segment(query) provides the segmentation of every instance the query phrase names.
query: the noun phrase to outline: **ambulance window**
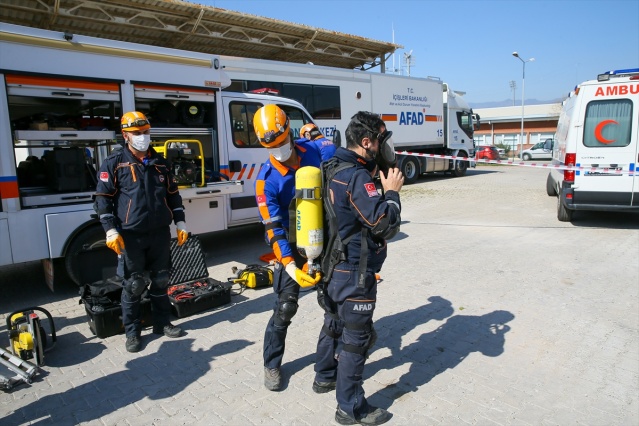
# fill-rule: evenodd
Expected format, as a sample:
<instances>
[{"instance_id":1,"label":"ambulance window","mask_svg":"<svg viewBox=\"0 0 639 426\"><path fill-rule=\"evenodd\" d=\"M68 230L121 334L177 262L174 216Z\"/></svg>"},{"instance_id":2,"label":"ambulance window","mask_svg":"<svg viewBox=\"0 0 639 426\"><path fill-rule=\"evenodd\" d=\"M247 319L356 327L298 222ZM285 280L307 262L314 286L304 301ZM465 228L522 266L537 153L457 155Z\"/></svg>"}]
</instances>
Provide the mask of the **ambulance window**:
<instances>
[{"instance_id":1,"label":"ambulance window","mask_svg":"<svg viewBox=\"0 0 639 426\"><path fill-rule=\"evenodd\" d=\"M241 148L261 148L254 131L253 124L253 118L256 112L262 105L262 104L257 103L231 102L229 106L231 120L232 138L234 146Z\"/></svg>"},{"instance_id":2,"label":"ambulance window","mask_svg":"<svg viewBox=\"0 0 639 426\"><path fill-rule=\"evenodd\" d=\"M632 102L627 99L614 99L616 100L593 101L588 104L586 110L584 128L584 145L588 147L624 147L629 145L631 141L632 123Z\"/></svg>"},{"instance_id":3,"label":"ambulance window","mask_svg":"<svg viewBox=\"0 0 639 426\"><path fill-rule=\"evenodd\" d=\"M298 139L300 136L300 130L303 125L312 122L311 118L301 110L295 107L287 105L277 105L283 109L289 118L290 122L291 130L291 135L294 139Z\"/></svg>"}]
</instances>

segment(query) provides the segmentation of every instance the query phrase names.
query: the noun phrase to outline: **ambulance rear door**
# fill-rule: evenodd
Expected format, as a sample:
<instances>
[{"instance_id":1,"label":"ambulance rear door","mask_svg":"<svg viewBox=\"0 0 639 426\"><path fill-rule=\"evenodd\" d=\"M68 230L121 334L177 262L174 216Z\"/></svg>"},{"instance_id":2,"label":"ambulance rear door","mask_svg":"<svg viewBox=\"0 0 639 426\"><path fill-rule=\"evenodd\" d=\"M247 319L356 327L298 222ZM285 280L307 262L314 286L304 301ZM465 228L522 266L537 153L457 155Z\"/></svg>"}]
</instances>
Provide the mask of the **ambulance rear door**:
<instances>
[{"instance_id":1,"label":"ambulance rear door","mask_svg":"<svg viewBox=\"0 0 639 426\"><path fill-rule=\"evenodd\" d=\"M634 83L634 90L630 90L631 81L623 81L614 80L604 83L598 82L582 87L584 97L581 106L580 117L583 117L583 134L578 136L576 151L576 165L594 169L575 172L574 203L598 206L624 207L639 206L639 200L637 194L639 187L637 176L633 174L637 167L639 149L638 145L639 95L637 89L639 82Z\"/></svg>"}]
</instances>

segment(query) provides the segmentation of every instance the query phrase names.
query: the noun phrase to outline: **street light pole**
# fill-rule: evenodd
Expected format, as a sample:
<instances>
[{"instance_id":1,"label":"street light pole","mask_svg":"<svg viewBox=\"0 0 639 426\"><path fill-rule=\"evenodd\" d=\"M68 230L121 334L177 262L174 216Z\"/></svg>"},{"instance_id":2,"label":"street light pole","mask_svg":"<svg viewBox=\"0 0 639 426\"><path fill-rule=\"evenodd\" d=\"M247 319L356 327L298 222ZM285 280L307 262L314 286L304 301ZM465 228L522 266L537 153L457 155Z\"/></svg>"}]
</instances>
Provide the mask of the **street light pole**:
<instances>
[{"instance_id":1,"label":"street light pole","mask_svg":"<svg viewBox=\"0 0 639 426\"><path fill-rule=\"evenodd\" d=\"M522 59L516 51L511 54L522 62L522 101L521 124L520 147L519 157L523 160L522 153L523 149L524 127L524 116L525 94L525 66L527 62L531 62L535 60L535 58L531 58L527 60Z\"/></svg>"}]
</instances>

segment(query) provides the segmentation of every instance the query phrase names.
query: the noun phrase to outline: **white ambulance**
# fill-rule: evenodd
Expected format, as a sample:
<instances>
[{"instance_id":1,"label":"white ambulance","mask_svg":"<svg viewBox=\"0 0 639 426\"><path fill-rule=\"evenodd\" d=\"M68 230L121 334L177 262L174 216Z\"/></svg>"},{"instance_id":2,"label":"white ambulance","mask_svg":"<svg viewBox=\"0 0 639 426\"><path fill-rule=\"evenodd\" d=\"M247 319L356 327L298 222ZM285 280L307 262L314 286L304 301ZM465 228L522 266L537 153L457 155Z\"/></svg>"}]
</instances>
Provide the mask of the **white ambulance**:
<instances>
[{"instance_id":1,"label":"white ambulance","mask_svg":"<svg viewBox=\"0 0 639 426\"><path fill-rule=\"evenodd\" d=\"M574 212L579 210L604 211L639 211L639 177L637 171L639 160L639 68L612 71L599 75L597 80L587 81L579 85L564 102L556 132L552 163L558 169L551 169L547 179L547 192L549 196L557 196L557 216L560 221L567 222L572 220ZM576 166L574 170L563 170L563 166Z\"/></svg>"},{"instance_id":2,"label":"white ambulance","mask_svg":"<svg viewBox=\"0 0 639 426\"><path fill-rule=\"evenodd\" d=\"M58 269L65 268L73 280L80 283L81 266L91 263L84 260L87 249L104 246L105 234L94 215L92 198L95 192L96 172L104 158L123 141L118 120L125 111L140 110L150 119L152 142L172 160L174 174L179 178L189 231L195 234L211 232L259 221L253 186L260 167L268 153L257 141L252 124L254 112L265 104L276 103L287 112L294 132L313 119L299 102L290 99L262 94L221 91L232 82L224 72L220 56L103 39L0 23L0 266L39 260L43 261L48 282L52 286Z\"/></svg>"}]
</instances>

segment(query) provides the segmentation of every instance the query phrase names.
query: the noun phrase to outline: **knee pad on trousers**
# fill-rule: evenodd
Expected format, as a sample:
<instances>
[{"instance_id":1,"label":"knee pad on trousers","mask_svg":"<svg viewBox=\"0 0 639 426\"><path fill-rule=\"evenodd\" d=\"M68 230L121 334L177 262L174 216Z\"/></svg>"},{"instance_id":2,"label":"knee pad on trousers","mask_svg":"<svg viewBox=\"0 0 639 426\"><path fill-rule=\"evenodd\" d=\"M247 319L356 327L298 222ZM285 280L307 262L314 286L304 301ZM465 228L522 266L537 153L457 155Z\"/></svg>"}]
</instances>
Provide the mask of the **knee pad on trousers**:
<instances>
[{"instance_id":1,"label":"knee pad on trousers","mask_svg":"<svg viewBox=\"0 0 639 426\"><path fill-rule=\"evenodd\" d=\"M151 279L153 283L153 287L158 288L156 289L164 290L168 287L170 279L169 270L162 270L151 276Z\"/></svg>"},{"instance_id":2,"label":"knee pad on trousers","mask_svg":"<svg viewBox=\"0 0 639 426\"><path fill-rule=\"evenodd\" d=\"M365 333L362 337L366 339L364 346L359 346L348 344L343 344L343 350L349 352L361 355L367 358L372 348L377 340L377 334L372 324L366 326ZM350 328L347 326L350 324L346 324L346 328Z\"/></svg>"},{"instance_id":3,"label":"knee pad on trousers","mask_svg":"<svg viewBox=\"0 0 639 426\"><path fill-rule=\"evenodd\" d=\"M143 275L138 273L134 273L128 280L125 280L124 286L124 290L130 295L134 297L139 297L143 293L147 286L147 283Z\"/></svg>"},{"instance_id":4,"label":"knee pad on trousers","mask_svg":"<svg viewBox=\"0 0 639 426\"><path fill-rule=\"evenodd\" d=\"M288 325L296 313L298 308L298 304L297 301L285 301L287 302L280 303L276 319L276 323L279 325Z\"/></svg>"}]
</instances>

